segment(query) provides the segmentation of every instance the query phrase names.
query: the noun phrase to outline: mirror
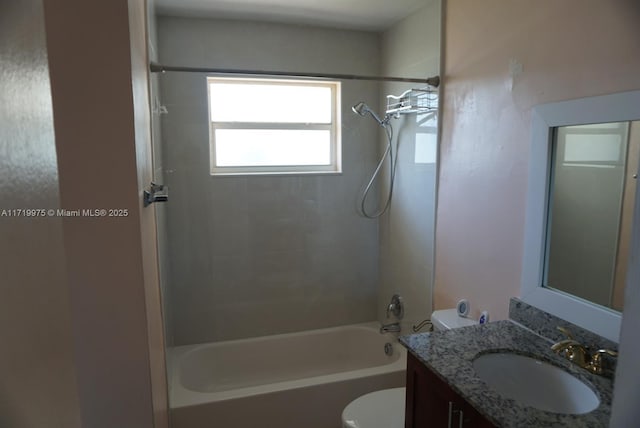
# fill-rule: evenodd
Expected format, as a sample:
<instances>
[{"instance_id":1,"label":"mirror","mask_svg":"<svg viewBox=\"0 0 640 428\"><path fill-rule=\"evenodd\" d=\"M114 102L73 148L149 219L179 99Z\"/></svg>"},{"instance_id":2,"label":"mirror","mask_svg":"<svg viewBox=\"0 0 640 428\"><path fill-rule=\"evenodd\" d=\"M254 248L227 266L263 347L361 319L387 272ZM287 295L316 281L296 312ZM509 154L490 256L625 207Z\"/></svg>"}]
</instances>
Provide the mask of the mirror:
<instances>
[{"instance_id":1,"label":"mirror","mask_svg":"<svg viewBox=\"0 0 640 428\"><path fill-rule=\"evenodd\" d=\"M633 199L634 176L638 168L637 141L640 116L640 91L627 92L540 105L534 108L532 114L532 129L521 291L521 299L525 302L616 342L619 336L626 267L625 263L630 232L626 231L631 223Z\"/></svg>"},{"instance_id":2,"label":"mirror","mask_svg":"<svg viewBox=\"0 0 640 428\"><path fill-rule=\"evenodd\" d=\"M640 121L630 122L629 121L555 127L553 131L548 217L543 286L556 289L617 311L622 311L627 263L637 177L638 156L640 152Z\"/></svg>"}]
</instances>

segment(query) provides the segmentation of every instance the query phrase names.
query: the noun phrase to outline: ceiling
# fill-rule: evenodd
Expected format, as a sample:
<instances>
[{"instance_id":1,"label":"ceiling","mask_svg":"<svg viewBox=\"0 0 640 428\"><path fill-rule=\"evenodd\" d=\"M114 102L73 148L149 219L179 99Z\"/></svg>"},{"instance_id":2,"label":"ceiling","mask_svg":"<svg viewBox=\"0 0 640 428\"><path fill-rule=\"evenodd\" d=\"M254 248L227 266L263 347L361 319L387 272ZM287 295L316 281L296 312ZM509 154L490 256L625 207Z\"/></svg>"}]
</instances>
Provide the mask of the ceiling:
<instances>
[{"instance_id":1,"label":"ceiling","mask_svg":"<svg viewBox=\"0 0 640 428\"><path fill-rule=\"evenodd\" d=\"M382 31L414 12L422 8L433 0L155 0L158 14L167 15L193 17L209 17L290 23L372 31Z\"/></svg>"}]
</instances>

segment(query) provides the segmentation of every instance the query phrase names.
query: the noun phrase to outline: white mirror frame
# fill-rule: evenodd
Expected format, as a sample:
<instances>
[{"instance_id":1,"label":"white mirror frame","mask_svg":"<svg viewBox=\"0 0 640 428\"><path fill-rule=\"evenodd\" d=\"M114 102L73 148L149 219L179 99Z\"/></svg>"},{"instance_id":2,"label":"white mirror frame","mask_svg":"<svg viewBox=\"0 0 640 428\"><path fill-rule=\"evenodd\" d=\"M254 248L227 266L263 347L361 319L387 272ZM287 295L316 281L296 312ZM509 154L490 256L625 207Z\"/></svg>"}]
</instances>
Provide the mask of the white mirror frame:
<instances>
[{"instance_id":1,"label":"white mirror frame","mask_svg":"<svg viewBox=\"0 0 640 428\"><path fill-rule=\"evenodd\" d=\"M611 122L630 121L640 119L640 91L627 92L540 105L534 108L532 114L532 134L530 155L529 174L521 288L521 299L529 304L616 342L619 341L621 318L620 313L577 297L552 289L542 287L547 223L547 213L553 127Z\"/></svg>"}]
</instances>

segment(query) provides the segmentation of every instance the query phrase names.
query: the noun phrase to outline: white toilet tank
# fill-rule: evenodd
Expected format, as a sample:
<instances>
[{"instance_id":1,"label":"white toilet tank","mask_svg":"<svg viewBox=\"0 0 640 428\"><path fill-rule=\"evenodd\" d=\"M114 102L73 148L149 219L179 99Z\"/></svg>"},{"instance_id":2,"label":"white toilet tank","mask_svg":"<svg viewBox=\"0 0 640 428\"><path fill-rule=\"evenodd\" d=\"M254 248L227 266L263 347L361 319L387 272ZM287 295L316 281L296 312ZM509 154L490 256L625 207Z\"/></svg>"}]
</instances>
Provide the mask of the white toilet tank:
<instances>
[{"instance_id":1,"label":"white toilet tank","mask_svg":"<svg viewBox=\"0 0 640 428\"><path fill-rule=\"evenodd\" d=\"M342 428L404 428L405 394L405 387L378 391L364 395L351 402L344 410L342 416ZM435 330L447 330L477 324L477 321L459 316L456 309L446 309L432 312L431 320Z\"/></svg>"},{"instance_id":2,"label":"white toilet tank","mask_svg":"<svg viewBox=\"0 0 640 428\"><path fill-rule=\"evenodd\" d=\"M434 311L431 316L431 321L435 330L439 331L468 326L477 324L479 322L472 319L459 316L456 309L447 309Z\"/></svg>"}]
</instances>

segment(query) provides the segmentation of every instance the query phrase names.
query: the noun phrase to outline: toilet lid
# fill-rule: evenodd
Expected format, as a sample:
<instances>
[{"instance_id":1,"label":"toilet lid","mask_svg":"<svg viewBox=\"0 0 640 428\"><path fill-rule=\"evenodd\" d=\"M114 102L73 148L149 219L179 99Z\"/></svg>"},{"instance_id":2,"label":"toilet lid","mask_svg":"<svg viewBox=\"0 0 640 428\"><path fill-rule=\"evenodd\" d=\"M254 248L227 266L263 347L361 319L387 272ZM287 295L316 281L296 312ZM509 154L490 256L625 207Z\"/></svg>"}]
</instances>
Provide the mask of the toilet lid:
<instances>
[{"instance_id":1,"label":"toilet lid","mask_svg":"<svg viewBox=\"0 0 640 428\"><path fill-rule=\"evenodd\" d=\"M406 389L403 387L376 391L362 396L353 401L344 408L342 415L343 428L404 428L405 394Z\"/></svg>"}]
</instances>

